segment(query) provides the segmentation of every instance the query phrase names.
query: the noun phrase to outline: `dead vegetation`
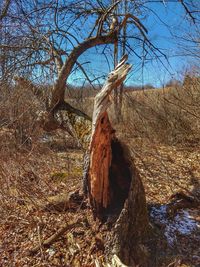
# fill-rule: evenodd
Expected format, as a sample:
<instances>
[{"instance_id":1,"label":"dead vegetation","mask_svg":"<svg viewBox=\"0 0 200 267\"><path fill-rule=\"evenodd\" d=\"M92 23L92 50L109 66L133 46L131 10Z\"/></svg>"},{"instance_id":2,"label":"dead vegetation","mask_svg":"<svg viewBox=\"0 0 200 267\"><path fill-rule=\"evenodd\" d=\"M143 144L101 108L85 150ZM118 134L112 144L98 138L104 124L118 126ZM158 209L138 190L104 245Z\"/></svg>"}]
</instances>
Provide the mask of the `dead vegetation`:
<instances>
[{"instance_id":1,"label":"dead vegetation","mask_svg":"<svg viewBox=\"0 0 200 267\"><path fill-rule=\"evenodd\" d=\"M191 80L190 84L174 87L169 87L157 90L144 90L128 93L127 92L124 98L124 121L131 125L131 132L136 136L147 138L159 142L169 144L173 144L189 142L198 142L200 137L200 109L199 105L200 97L200 79Z\"/></svg>"},{"instance_id":2,"label":"dead vegetation","mask_svg":"<svg viewBox=\"0 0 200 267\"><path fill-rule=\"evenodd\" d=\"M130 265L134 267L200 266L199 233L199 74L194 77L187 76L182 84L170 80L168 89L134 92L123 87L123 74L116 70L129 68L129 64L124 64L129 56L135 67L129 81L133 81L132 75L146 76L146 69L153 73L152 67L157 61L159 69L158 78L162 82L170 73L172 69L170 63L175 59L179 66L188 59L192 59L191 64L197 64L199 51L199 7L197 1L145 1L111 0L63 1L3 0L0 4L0 184L0 266L75 266L116 267ZM93 112L92 106L97 84L100 85L113 65L115 69L104 83L115 84L113 96L101 94L107 90L101 91L97 110L103 112L102 124L109 118L104 128L97 124L96 138L91 139L98 113ZM101 208L106 210L105 222L100 215L95 221L95 215ZM90 94L82 89L88 84L95 90ZM82 174L86 174L84 182L87 186L88 194L83 191ZM76 89L81 86L81 90L66 90L70 83L75 84ZM112 99L114 105L107 115L107 108ZM185 60L180 62L175 58L176 54ZM120 56L124 59L117 63ZM116 134L112 129L111 125L116 129ZM167 49L169 43L171 48Z\"/></svg>"},{"instance_id":3,"label":"dead vegetation","mask_svg":"<svg viewBox=\"0 0 200 267\"><path fill-rule=\"evenodd\" d=\"M94 221L87 203L81 198L73 205L69 203L70 193L81 189L82 163L83 153L69 136L64 136L58 132L48 134L35 127L36 113L39 104L36 99L23 96L22 88L8 90L1 100L1 127L0 202L0 212L1 216L0 227L0 266L96 266L105 264L105 240L110 230L109 222L103 226ZM116 128L124 127L120 134L128 143L135 159L135 163L142 178L145 188L150 214L153 206L158 208L168 203L173 212L169 212L172 219L181 214L180 206L174 206L173 203L180 203L180 191L191 198L199 198L199 182L200 178L199 121L200 112L199 108L200 92L200 87L197 82L189 86L159 90L154 89L146 91L126 93L123 106L124 123ZM200 237L198 228L188 235L178 234L173 244L169 245L166 240L165 225L152 218L153 234L149 237L149 241L147 254L153 255L149 266L198 266L200 262L199 253L199 243ZM181 209L187 206L189 214L199 223L199 206L184 205Z\"/></svg>"}]
</instances>

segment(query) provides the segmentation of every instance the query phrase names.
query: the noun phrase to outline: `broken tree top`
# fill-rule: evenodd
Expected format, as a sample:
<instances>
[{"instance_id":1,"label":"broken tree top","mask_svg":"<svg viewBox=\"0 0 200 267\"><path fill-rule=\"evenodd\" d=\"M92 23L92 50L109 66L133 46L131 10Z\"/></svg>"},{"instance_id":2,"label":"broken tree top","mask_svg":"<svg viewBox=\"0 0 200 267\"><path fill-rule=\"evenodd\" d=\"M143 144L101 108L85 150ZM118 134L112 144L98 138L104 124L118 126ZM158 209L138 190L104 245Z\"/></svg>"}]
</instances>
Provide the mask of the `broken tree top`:
<instances>
[{"instance_id":1,"label":"broken tree top","mask_svg":"<svg viewBox=\"0 0 200 267\"><path fill-rule=\"evenodd\" d=\"M104 85L100 92L96 95L94 103L94 109L92 121L92 136L93 136L96 126L97 123L100 117L107 109L110 106L111 102L109 98L110 94L111 94L112 90L117 89L118 86L122 84L122 83L126 78L126 77L132 66L126 62L129 56L125 55L124 55L117 66L116 67L108 76L107 80Z\"/></svg>"},{"instance_id":2,"label":"broken tree top","mask_svg":"<svg viewBox=\"0 0 200 267\"><path fill-rule=\"evenodd\" d=\"M119 167L115 166L118 163L113 160L118 161L113 155L113 150L117 145L118 150L122 150L120 144L116 143L115 133L109 120L107 109L111 105L110 96L112 90L117 89L125 79L128 73L131 68L131 65L126 63L127 59L126 54L121 60L114 70L109 74L104 86L101 90L96 96L94 102L94 107L92 123L92 130L90 146L89 152L90 154L89 181L90 195L90 199L93 207L97 214L100 214L102 209L106 209L111 206L114 201L115 191L119 190L118 195L122 195L123 191L127 191L130 183L130 177L128 177L128 184L127 188L123 189L118 188L122 177L115 177L110 173L117 173L113 170ZM118 183L118 186L111 186L112 180L112 175L115 179L115 182ZM124 167L123 165L122 170L127 164L121 157L119 162L124 162ZM121 156L124 153L120 153ZM123 180L126 180L125 176ZM122 198L124 199L124 195Z\"/></svg>"}]
</instances>

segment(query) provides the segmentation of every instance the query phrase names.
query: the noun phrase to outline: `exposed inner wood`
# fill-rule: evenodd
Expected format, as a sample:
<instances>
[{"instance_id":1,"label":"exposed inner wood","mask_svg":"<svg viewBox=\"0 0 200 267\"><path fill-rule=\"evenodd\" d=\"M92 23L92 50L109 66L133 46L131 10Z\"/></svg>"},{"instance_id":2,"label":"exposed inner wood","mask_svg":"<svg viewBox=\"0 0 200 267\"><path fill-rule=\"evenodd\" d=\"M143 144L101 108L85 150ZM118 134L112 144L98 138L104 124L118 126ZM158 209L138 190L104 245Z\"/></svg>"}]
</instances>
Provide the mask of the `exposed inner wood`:
<instances>
[{"instance_id":1,"label":"exposed inner wood","mask_svg":"<svg viewBox=\"0 0 200 267\"><path fill-rule=\"evenodd\" d=\"M109 120L107 112L104 112L98 122L93 138L91 145L90 158L90 167L89 171L90 183L90 198L93 207L95 207L97 217L100 213L104 218L112 214L119 214L121 210L128 195L129 190L131 182L132 176L130 168L131 163L127 161L124 156L123 146L120 142L115 136L115 131L112 127Z\"/></svg>"},{"instance_id":2,"label":"exposed inner wood","mask_svg":"<svg viewBox=\"0 0 200 267\"><path fill-rule=\"evenodd\" d=\"M104 112L99 120L97 125L95 131L91 145L90 158L90 167L89 171L90 183L90 199L98 214L102 213L102 210L107 208L111 202L112 198L110 191L109 176L109 170L111 165L112 155L111 144L112 136L114 135L114 131L111 126L107 113L108 112Z\"/></svg>"},{"instance_id":3,"label":"exposed inner wood","mask_svg":"<svg viewBox=\"0 0 200 267\"><path fill-rule=\"evenodd\" d=\"M129 64L126 64L127 56L124 56L116 67L114 71L110 73L106 82L102 89L95 98L94 105L94 109L92 123L92 132L89 152L90 160L88 175L89 178L88 185L90 201L94 212L94 216L104 220L110 214L119 214L124 204L124 202L128 195L132 177L131 170L128 166L132 164L126 160L124 156L123 146L122 145L115 135L115 130L113 129L108 116L107 109L111 105L110 96L112 90L117 88L124 80L131 67Z\"/></svg>"},{"instance_id":4,"label":"exposed inner wood","mask_svg":"<svg viewBox=\"0 0 200 267\"><path fill-rule=\"evenodd\" d=\"M100 92L95 96L94 107L92 122L92 131L87 163L86 167L86 182L91 205L94 217L99 219L102 223L106 221L111 227L107 239L105 247L105 252L108 258L112 259L113 255L117 255L123 262L129 266L147 266L147 256L143 245L148 227L148 220L145 195L143 184L132 159L128 146L116 138L115 132L109 120L107 110L111 103L110 95L112 91L116 89L124 80L131 67L127 62L126 64L127 56L124 56L115 69L108 76L108 78Z\"/></svg>"}]
</instances>

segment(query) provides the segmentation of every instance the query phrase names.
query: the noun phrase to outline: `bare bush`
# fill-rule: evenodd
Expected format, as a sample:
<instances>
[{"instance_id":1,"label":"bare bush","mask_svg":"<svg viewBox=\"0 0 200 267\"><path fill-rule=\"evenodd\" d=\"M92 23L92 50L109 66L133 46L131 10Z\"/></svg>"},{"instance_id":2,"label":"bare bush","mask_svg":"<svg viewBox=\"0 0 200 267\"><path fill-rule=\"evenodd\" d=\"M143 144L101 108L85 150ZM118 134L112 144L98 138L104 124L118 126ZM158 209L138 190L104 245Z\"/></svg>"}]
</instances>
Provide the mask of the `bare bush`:
<instances>
[{"instance_id":1,"label":"bare bush","mask_svg":"<svg viewBox=\"0 0 200 267\"><path fill-rule=\"evenodd\" d=\"M1 92L3 92L0 104L1 128L1 132L2 138L4 135L7 142L5 143L1 138L2 146L17 148L23 147L22 148L30 149L33 143L33 140L37 140L40 136L41 132L37 124L37 115L40 110L42 110L42 105L34 95L29 87L23 87L19 85L15 86L1 86Z\"/></svg>"}]
</instances>

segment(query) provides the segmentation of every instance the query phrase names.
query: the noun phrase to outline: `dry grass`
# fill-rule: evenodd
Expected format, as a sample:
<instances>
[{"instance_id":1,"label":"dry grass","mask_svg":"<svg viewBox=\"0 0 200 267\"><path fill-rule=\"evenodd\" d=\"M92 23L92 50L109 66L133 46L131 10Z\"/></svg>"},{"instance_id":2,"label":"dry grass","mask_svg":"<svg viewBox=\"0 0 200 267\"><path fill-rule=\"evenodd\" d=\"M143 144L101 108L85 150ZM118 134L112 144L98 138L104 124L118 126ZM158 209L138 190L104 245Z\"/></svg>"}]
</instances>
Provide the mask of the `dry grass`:
<instances>
[{"instance_id":1,"label":"dry grass","mask_svg":"<svg viewBox=\"0 0 200 267\"><path fill-rule=\"evenodd\" d=\"M129 125L130 132L127 128L126 132L131 135L148 138L158 142L170 144L175 144L181 142L191 141L194 142L200 140L200 108L199 104L200 100L200 81L198 81L186 87L185 86L181 87L160 89L154 90L148 90L126 93L123 104L124 125Z\"/></svg>"},{"instance_id":2,"label":"dry grass","mask_svg":"<svg viewBox=\"0 0 200 267\"><path fill-rule=\"evenodd\" d=\"M103 249L99 247L98 242L108 233L104 230L96 229L89 209L75 212L61 212L53 211L49 212L41 210L41 203L46 203L51 196L72 191L81 187L82 161L82 151L78 150L73 141L61 132L54 133L47 138L51 141L44 142L44 132L35 125L37 111L44 108L27 88L17 88L13 91L7 88L2 95L0 106L1 121L0 138L0 234L1 241L0 250L0 265L5 266L68 266L94 266L95 258L103 259ZM200 169L199 165L200 155L199 147L200 133L200 85L196 82L183 87L159 89L131 92L126 92L123 101L123 115L124 121L115 127L120 136L128 143L133 153L136 164L144 182L148 204L159 204L169 202L170 195L180 190L196 190L198 185ZM197 266L198 259L192 258L199 252L193 239L189 237L185 242L178 244L176 248L169 250L160 238L162 251L156 246L155 251L155 262L159 262L158 267L163 266L165 267L176 258L180 259L189 266ZM76 218L87 219L90 225L80 229L76 229L62 237L56 244L47 249L41 249L36 256L27 257L27 251L39 242L38 238L45 239L55 232L64 222L74 222ZM92 112L92 98L77 100L76 105L91 114ZM186 244L194 250L186 252ZM75 100L71 99L73 105ZM74 247L74 243L79 245Z\"/></svg>"}]
</instances>

